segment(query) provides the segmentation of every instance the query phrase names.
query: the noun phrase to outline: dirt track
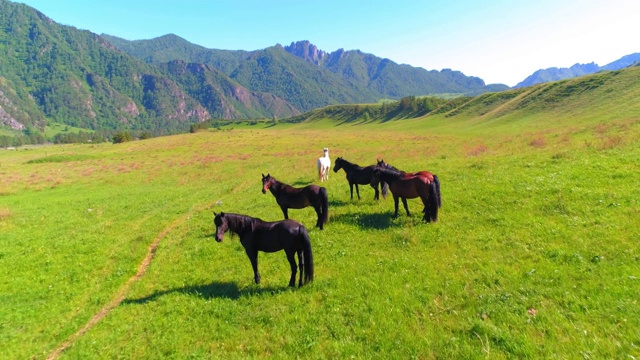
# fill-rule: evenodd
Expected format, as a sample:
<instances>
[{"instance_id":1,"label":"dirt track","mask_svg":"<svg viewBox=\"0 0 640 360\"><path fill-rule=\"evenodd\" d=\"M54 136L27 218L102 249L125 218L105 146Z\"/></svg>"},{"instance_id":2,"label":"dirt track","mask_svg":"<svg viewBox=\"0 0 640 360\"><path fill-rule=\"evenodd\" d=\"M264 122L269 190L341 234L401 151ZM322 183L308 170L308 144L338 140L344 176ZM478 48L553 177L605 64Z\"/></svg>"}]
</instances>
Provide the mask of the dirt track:
<instances>
[{"instance_id":1,"label":"dirt track","mask_svg":"<svg viewBox=\"0 0 640 360\"><path fill-rule=\"evenodd\" d=\"M178 225L188 219L194 211L212 207L210 206L214 203L205 205L201 208L192 210L183 216L177 219L163 230L153 241L149 247L147 254L139 266L136 274L129 279L116 293L112 301L101 309L81 328L56 347L46 358L50 360L56 359L67 349L81 336L88 331L111 312L115 308L121 304L133 283L137 282L146 272L154 257L157 248L161 240L172 230Z\"/></svg>"}]
</instances>

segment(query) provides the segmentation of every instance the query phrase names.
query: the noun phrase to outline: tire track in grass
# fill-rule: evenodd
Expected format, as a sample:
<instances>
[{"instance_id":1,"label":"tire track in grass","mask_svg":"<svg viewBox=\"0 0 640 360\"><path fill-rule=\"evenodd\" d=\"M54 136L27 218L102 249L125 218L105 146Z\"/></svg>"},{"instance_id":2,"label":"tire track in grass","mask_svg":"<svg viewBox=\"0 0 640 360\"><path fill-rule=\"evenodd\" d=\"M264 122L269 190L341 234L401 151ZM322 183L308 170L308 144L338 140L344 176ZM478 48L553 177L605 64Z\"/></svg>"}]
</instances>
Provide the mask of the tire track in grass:
<instances>
[{"instance_id":1,"label":"tire track in grass","mask_svg":"<svg viewBox=\"0 0 640 360\"><path fill-rule=\"evenodd\" d=\"M111 302L98 311L86 324L75 333L70 336L64 341L53 351L47 356L47 360L52 360L56 359L76 341L79 337L83 335L111 312L115 308L121 304L132 285L139 280L145 274L153 259L160 241L171 231L186 220L189 219L194 212L211 208L217 202L211 202L197 209L193 209L184 216L178 218L165 228L154 240L149 247L147 254L138 267L136 274L131 277L116 293Z\"/></svg>"}]
</instances>

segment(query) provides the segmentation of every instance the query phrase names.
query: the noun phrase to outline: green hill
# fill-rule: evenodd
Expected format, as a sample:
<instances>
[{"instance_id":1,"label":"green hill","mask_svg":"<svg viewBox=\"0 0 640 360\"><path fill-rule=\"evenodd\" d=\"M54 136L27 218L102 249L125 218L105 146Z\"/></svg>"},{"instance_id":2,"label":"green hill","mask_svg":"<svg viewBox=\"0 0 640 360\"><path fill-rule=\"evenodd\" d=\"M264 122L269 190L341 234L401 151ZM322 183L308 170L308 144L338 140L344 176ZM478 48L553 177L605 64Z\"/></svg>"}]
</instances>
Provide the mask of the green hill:
<instances>
[{"instance_id":1,"label":"green hill","mask_svg":"<svg viewBox=\"0 0 640 360\"><path fill-rule=\"evenodd\" d=\"M583 124L592 124L614 120L636 119L640 111L640 104L637 100L640 95L640 67L633 67L621 70L602 72L588 76L494 93L487 93L473 97L461 97L450 100L431 98L407 98L395 103L333 106L315 110L287 120L296 123L316 123L326 121L330 123L356 123L365 121L383 123L401 120L420 126L419 124L463 131L497 131L496 127L508 127L515 131L535 128L573 126ZM431 105L423 105L427 101L431 101Z\"/></svg>"},{"instance_id":2,"label":"green hill","mask_svg":"<svg viewBox=\"0 0 640 360\"><path fill-rule=\"evenodd\" d=\"M142 62L118 50L98 35L71 27L58 25L43 14L25 5L0 0L0 62L2 66L2 76L0 80L5 114L3 124L16 128L22 126L43 128L47 119L72 126L90 129L129 127L134 128L156 128L165 130L188 127L188 123L201 121L209 117L204 109L156 67Z\"/></svg>"}]
</instances>

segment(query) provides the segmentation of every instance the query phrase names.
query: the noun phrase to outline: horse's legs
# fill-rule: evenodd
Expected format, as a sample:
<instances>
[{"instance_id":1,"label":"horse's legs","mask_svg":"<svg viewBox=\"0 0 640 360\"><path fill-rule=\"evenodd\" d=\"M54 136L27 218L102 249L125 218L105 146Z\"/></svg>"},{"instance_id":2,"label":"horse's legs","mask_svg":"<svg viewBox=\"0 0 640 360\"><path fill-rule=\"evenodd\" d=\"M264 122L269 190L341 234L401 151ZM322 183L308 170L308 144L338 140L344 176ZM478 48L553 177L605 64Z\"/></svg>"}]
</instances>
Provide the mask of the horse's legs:
<instances>
[{"instance_id":1,"label":"horse's legs","mask_svg":"<svg viewBox=\"0 0 640 360\"><path fill-rule=\"evenodd\" d=\"M359 201L360 199L359 190L359 186L356 182L355 184L356 191L358 198Z\"/></svg>"},{"instance_id":2,"label":"horse's legs","mask_svg":"<svg viewBox=\"0 0 640 360\"><path fill-rule=\"evenodd\" d=\"M410 217L410 213L408 208L407 199L403 197L402 196L402 201L408 217L409 215Z\"/></svg>"},{"instance_id":3,"label":"horse's legs","mask_svg":"<svg viewBox=\"0 0 640 360\"><path fill-rule=\"evenodd\" d=\"M290 288L295 286L295 282L297 270L297 266L296 264L295 257L296 251L287 249L288 250L285 250L287 258L289 262L291 270L291 275L289 284Z\"/></svg>"},{"instance_id":4,"label":"horse's legs","mask_svg":"<svg viewBox=\"0 0 640 360\"><path fill-rule=\"evenodd\" d=\"M350 188L351 201L352 199L353 201L353 188L354 184L350 182L349 184Z\"/></svg>"},{"instance_id":5,"label":"horse's legs","mask_svg":"<svg viewBox=\"0 0 640 360\"><path fill-rule=\"evenodd\" d=\"M301 287L303 285L304 265L305 260L304 257L303 252L300 248L299 250L297 250L298 261L299 271L299 285L297 286Z\"/></svg>"},{"instance_id":6,"label":"horse's legs","mask_svg":"<svg viewBox=\"0 0 640 360\"><path fill-rule=\"evenodd\" d=\"M421 201L422 199L424 206L424 208L423 213L424 211L423 220L424 220L428 223L431 222L431 209L430 205L428 201L429 201L428 197L424 196L421 196Z\"/></svg>"},{"instance_id":7,"label":"horse's legs","mask_svg":"<svg viewBox=\"0 0 640 360\"><path fill-rule=\"evenodd\" d=\"M394 204L395 212L393 216L393 218L397 218L398 216L398 210L399 200L398 196L394 195Z\"/></svg>"},{"instance_id":8,"label":"horse's legs","mask_svg":"<svg viewBox=\"0 0 640 360\"><path fill-rule=\"evenodd\" d=\"M285 219L288 219L288 208L283 206L281 206L281 209L283 213Z\"/></svg>"},{"instance_id":9,"label":"horse's legs","mask_svg":"<svg viewBox=\"0 0 640 360\"><path fill-rule=\"evenodd\" d=\"M375 186L373 185L370 186L374 189L374 200L379 200L379 192L377 184Z\"/></svg>"},{"instance_id":10,"label":"horse's legs","mask_svg":"<svg viewBox=\"0 0 640 360\"><path fill-rule=\"evenodd\" d=\"M321 231L323 228L322 213L322 209L320 204L314 204L314 208L316 212L317 216L317 220L316 227L318 227Z\"/></svg>"},{"instance_id":11,"label":"horse's legs","mask_svg":"<svg viewBox=\"0 0 640 360\"><path fill-rule=\"evenodd\" d=\"M254 280L256 284L260 284L260 275L258 271L258 252L257 250L253 250L245 249L246 253L250 260L253 269L254 275Z\"/></svg>"}]
</instances>

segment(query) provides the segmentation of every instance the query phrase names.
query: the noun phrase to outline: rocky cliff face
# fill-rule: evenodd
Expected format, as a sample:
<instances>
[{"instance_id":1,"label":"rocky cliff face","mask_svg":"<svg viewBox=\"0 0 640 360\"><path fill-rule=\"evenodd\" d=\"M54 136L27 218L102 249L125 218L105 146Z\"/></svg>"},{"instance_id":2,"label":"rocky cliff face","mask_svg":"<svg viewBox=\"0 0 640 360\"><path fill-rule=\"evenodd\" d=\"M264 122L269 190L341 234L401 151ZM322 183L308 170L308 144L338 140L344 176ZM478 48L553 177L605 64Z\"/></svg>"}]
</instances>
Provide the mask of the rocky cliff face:
<instances>
[{"instance_id":1,"label":"rocky cliff face","mask_svg":"<svg viewBox=\"0 0 640 360\"><path fill-rule=\"evenodd\" d=\"M316 46L312 44L308 41L299 41L297 42L292 42L290 46L285 46L284 49L288 52L309 62L318 65L326 58L327 54L325 51L319 50Z\"/></svg>"},{"instance_id":2,"label":"rocky cliff face","mask_svg":"<svg viewBox=\"0 0 640 360\"><path fill-rule=\"evenodd\" d=\"M19 122L8 113L5 111L4 107L14 107L10 101L4 94L0 89L0 124L16 130L24 130L24 125Z\"/></svg>"}]
</instances>

